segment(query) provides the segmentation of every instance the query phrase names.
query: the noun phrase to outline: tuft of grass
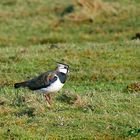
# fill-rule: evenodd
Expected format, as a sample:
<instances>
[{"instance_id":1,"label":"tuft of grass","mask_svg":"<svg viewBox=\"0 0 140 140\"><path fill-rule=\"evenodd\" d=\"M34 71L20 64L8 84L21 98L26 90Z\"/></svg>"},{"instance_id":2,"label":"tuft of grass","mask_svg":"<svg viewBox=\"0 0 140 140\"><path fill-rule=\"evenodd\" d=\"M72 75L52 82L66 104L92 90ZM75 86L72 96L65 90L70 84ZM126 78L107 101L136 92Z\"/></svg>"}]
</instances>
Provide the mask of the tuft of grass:
<instances>
[{"instance_id":1,"label":"tuft of grass","mask_svg":"<svg viewBox=\"0 0 140 140\"><path fill-rule=\"evenodd\" d=\"M140 131L140 128L133 128L127 132L127 136L131 137L135 137L135 136L139 135Z\"/></svg>"},{"instance_id":2,"label":"tuft of grass","mask_svg":"<svg viewBox=\"0 0 140 140\"><path fill-rule=\"evenodd\" d=\"M128 85L126 89L126 91L135 92L136 92L140 91L140 83L132 83Z\"/></svg>"},{"instance_id":3,"label":"tuft of grass","mask_svg":"<svg viewBox=\"0 0 140 140\"><path fill-rule=\"evenodd\" d=\"M77 95L72 93L67 92L62 94L60 94L62 95L58 97L57 100L62 102L70 104L74 104L76 101L78 97Z\"/></svg>"}]
</instances>

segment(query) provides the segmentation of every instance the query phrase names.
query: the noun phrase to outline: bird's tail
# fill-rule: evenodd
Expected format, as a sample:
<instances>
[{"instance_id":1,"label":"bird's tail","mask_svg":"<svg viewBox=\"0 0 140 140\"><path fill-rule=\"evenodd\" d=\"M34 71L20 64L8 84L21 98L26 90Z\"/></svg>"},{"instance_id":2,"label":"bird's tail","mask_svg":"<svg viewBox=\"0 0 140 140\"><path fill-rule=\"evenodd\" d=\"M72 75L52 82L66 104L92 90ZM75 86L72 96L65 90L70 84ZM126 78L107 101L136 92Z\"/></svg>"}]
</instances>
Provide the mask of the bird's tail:
<instances>
[{"instance_id":1,"label":"bird's tail","mask_svg":"<svg viewBox=\"0 0 140 140\"><path fill-rule=\"evenodd\" d=\"M26 87L27 86L27 82L22 82L20 83L15 83L14 86L15 88Z\"/></svg>"}]
</instances>

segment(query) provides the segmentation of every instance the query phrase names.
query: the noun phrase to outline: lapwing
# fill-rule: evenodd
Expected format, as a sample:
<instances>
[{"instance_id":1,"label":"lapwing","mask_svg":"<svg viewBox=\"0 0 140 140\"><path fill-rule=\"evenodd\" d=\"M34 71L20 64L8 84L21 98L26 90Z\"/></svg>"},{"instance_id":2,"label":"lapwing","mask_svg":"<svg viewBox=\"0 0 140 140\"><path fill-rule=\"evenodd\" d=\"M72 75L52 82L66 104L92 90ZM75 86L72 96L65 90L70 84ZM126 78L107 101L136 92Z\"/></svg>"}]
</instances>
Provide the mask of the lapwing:
<instances>
[{"instance_id":1,"label":"lapwing","mask_svg":"<svg viewBox=\"0 0 140 140\"><path fill-rule=\"evenodd\" d=\"M21 87L26 88L26 87L30 89L30 90L41 91L44 95L48 104L49 108L50 107L52 102L51 95L53 93L55 93L59 91L64 85L67 79L67 75L69 70L69 66L66 64L61 63L57 63L57 66L55 70L53 71L48 71L44 73L43 73L38 76L34 78L23 82L17 83L14 84L15 89L16 88L20 88Z\"/></svg>"}]
</instances>

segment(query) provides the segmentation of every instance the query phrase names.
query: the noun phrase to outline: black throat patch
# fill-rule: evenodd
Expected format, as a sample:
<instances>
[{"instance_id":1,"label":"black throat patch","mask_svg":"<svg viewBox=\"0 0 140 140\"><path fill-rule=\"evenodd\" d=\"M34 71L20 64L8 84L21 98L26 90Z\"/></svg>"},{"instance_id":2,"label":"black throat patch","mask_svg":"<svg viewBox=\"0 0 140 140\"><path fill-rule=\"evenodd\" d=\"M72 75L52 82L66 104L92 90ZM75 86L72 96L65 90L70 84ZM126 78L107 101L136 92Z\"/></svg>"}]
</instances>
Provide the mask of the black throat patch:
<instances>
[{"instance_id":1,"label":"black throat patch","mask_svg":"<svg viewBox=\"0 0 140 140\"><path fill-rule=\"evenodd\" d=\"M58 71L57 75L59 78L62 84L63 83L64 84L66 82L67 76L65 73L59 72Z\"/></svg>"}]
</instances>

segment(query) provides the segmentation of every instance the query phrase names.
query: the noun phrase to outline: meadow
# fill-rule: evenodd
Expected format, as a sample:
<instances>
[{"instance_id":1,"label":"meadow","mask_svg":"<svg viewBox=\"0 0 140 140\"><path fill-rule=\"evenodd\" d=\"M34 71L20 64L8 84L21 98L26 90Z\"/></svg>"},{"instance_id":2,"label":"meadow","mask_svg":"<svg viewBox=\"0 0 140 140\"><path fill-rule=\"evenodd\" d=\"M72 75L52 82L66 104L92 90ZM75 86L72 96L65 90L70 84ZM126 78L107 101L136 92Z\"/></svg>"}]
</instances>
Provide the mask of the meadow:
<instances>
[{"instance_id":1,"label":"meadow","mask_svg":"<svg viewBox=\"0 0 140 140\"><path fill-rule=\"evenodd\" d=\"M135 34L140 32L140 0L119 0L115 2L112 0L105 0L100 3L95 15L89 15L88 10L86 14L82 7L72 1L60 0L31 0L1 0L0 5L0 140L36 139L40 140L44 139L53 140L69 139L74 140L96 139L111 140L128 139L132 140L139 139L140 135L140 40L135 38ZM45 99L41 94L25 89L14 89L13 85L16 82L31 78L41 73L56 67L56 61L68 63L70 70L67 82L61 91L56 94L53 98L53 105L51 109L48 108ZM81 17L81 8L83 13Z\"/></svg>"}]
</instances>

